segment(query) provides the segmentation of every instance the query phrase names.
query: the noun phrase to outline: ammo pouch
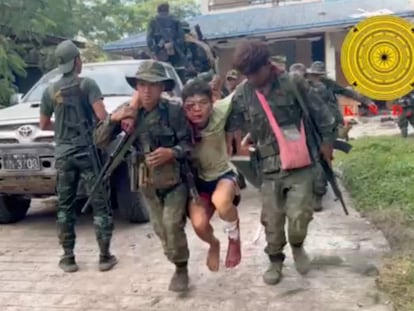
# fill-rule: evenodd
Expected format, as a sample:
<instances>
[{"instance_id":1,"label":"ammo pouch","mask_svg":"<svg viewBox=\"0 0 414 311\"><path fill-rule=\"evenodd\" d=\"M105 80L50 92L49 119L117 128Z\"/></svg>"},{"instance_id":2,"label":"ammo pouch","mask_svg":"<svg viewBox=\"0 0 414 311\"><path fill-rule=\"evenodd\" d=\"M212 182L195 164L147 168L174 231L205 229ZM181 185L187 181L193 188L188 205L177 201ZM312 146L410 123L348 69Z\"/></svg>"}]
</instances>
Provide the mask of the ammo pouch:
<instances>
[{"instance_id":1,"label":"ammo pouch","mask_svg":"<svg viewBox=\"0 0 414 311\"><path fill-rule=\"evenodd\" d=\"M180 171L180 167L179 163L175 160L171 162L155 168L150 168L144 163L146 162L141 162L139 166L139 187L144 188L150 187L158 190L162 190L171 188L181 182Z\"/></svg>"},{"instance_id":2,"label":"ammo pouch","mask_svg":"<svg viewBox=\"0 0 414 311\"><path fill-rule=\"evenodd\" d=\"M279 155L279 151L277 146L275 142L263 145L259 145L256 147L258 155L260 162L261 169L264 174L267 174L276 173L280 171L281 165Z\"/></svg>"}]
</instances>

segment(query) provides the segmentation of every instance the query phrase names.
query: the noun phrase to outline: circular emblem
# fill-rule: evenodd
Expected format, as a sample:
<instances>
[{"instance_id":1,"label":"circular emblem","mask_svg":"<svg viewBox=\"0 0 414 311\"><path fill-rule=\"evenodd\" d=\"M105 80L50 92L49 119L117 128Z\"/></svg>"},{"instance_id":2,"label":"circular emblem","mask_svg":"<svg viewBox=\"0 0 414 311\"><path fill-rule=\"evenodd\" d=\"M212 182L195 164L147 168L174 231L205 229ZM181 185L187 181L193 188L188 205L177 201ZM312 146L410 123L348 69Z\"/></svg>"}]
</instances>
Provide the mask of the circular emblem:
<instances>
[{"instance_id":1,"label":"circular emblem","mask_svg":"<svg viewBox=\"0 0 414 311\"><path fill-rule=\"evenodd\" d=\"M28 125L25 125L20 127L19 126L18 131L19 135L23 137L28 137L32 135L33 131L34 131L32 126Z\"/></svg>"},{"instance_id":2,"label":"circular emblem","mask_svg":"<svg viewBox=\"0 0 414 311\"><path fill-rule=\"evenodd\" d=\"M372 99L388 101L393 100L406 95L414 89L414 39L414 25L401 18L393 16L374 16L366 19L359 23L350 30L344 40L341 51L341 64L346 80L360 93Z\"/></svg>"}]
</instances>

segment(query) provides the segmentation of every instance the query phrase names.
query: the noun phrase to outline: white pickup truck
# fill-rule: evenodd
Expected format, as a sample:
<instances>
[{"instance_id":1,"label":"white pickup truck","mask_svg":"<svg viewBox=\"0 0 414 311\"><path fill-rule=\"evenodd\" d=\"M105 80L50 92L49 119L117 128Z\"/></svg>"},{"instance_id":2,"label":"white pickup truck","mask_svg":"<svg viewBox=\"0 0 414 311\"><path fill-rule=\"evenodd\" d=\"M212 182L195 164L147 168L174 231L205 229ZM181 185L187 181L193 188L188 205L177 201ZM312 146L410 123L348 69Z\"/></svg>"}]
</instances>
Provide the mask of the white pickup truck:
<instances>
[{"instance_id":1,"label":"white pickup truck","mask_svg":"<svg viewBox=\"0 0 414 311\"><path fill-rule=\"evenodd\" d=\"M39 107L42 94L49 84L58 80L61 76L56 70L52 70L41 78L25 95L11 106L0 110L0 223L13 223L21 220L26 216L32 198L41 198L55 195L56 177L54 154L54 133L50 131L42 131L39 127ZM135 74L142 60L127 60L84 64L81 76L89 77L95 80L103 93L106 110L110 112L131 98L133 91L126 81L125 76ZM114 173L111 178L111 184L112 208L118 209L122 216L132 222L140 223L148 221L148 214L140 194L130 191L128 167L124 162ZM183 86L181 80L172 66L163 62L167 75L176 81L176 86L173 92L174 97L179 97ZM78 196L80 202L84 201L85 193L80 186Z\"/></svg>"}]
</instances>

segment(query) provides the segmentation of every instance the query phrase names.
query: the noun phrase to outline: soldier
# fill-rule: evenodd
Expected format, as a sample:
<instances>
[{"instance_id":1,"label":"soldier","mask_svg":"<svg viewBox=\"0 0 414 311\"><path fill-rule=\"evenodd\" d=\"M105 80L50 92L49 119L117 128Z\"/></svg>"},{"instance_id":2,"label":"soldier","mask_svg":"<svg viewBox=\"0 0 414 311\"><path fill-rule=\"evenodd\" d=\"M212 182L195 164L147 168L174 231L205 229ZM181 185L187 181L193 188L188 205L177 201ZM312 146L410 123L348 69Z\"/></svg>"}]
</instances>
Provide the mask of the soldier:
<instances>
[{"instance_id":1,"label":"soldier","mask_svg":"<svg viewBox=\"0 0 414 311\"><path fill-rule=\"evenodd\" d=\"M136 120L130 132L133 141L131 141L141 158L136 161L139 165L139 186L149 205L150 218L155 232L161 241L164 252L169 261L175 265L176 269L169 286L170 291L181 292L187 290L189 281L187 266L189 254L185 230L188 195L188 187L184 180L183 162L187 159L191 150L191 132L181 106L169 102L161 97L162 92L172 90L175 84L174 80L166 76L162 64L152 60L143 61L135 77L127 77L128 83L137 90L134 97L138 102L123 106L97 125L94 136L97 145L103 148L109 144L114 136L121 132L121 121L126 120Z\"/></svg>"},{"instance_id":2,"label":"soldier","mask_svg":"<svg viewBox=\"0 0 414 311\"><path fill-rule=\"evenodd\" d=\"M289 68L289 73L291 76L298 77L302 79L305 77L306 71L306 67L304 64L300 63L293 63Z\"/></svg>"},{"instance_id":3,"label":"soldier","mask_svg":"<svg viewBox=\"0 0 414 311\"><path fill-rule=\"evenodd\" d=\"M283 250L286 244L285 227L286 217L288 222L288 240L291 246L297 271L304 275L310 270L310 260L304 249L304 243L313 212L311 205L313 197L313 162L321 155L327 162L331 163L333 148L335 119L327 107L319 102L318 98L307 92L301 83L282 72L271 62L269 52L265 44L257 41L245 41L235 49L233 67L247 77L247 82L237 88L232 100L232 110L227 128L229 132L241 128L243 123L247 124L248 131L256 148L262 182L261 188L262 200L262 208L261 221L265 228L267 245L265 250L270 260L270 266L263 276L265 284L277 284L282 279L282 269L285 256ZM315 122L322 141L319 149L314 141L310 139L308 124L302 118L305 107Z\"/></svg>"},{"instance_id":4,"label":"soldier","mask_svg":"<svg viewBox=\"0 0 414 311\"><path fill-rule=\"evenodd\" d=\"M397 100L397 106L398 104L401 108L401 113L398 118L398 125L400 129L402 137L406 138L408 135L408 128L409 122L413 127L414 125L414 92L411 92L405 96L402 97Z\"/></svg>"},{"instance_id":5,"label":"soldier","mask_svg":"<svg viewBox=\"0 0 414 311\"><path fill-rule=\"evenodd\" d=\"M171 63L175 68L180 69L185 66L185 57L184 53L185 49L185 36L180 22L169 13L169 3L163 3L158 6L158 15L150 20L147 30L147 45L153 55L157 60Z\"/></svg>"},{"instance_id":6,"label":"soldier","mask_svg":"<svg viewBox=\"0 0 414 311\"><path fill-rule=\"evenodd\" d=\"M342 87L332 80L326 77L325 66L323 62L315 61L306 71L306 76L310 89L318 94L318 95L331 111L334 115L336 119L336 137L342 138L346 138L351 127L351 125L345 125L343 116L338 103L336 95L340 95L348 97L360 102L363 106L368 107L372 104L370 100L349 89ZM328 184L322 168L320 165L315 165L315 183L314 185L315 199L313 207L315 211L320 211L323 209L322 202L322 198L327 192L327 188Z\"/></svg>"},{"instance_id":7,"label":"soldier","mask_svg":"<svg viewBox=\"0 0 414 311\"><path fill-rule=\"evenodd\" d=\"M188 22L181 22L185 35L185 40L186 50L185 54L188 60L191 65L191 69L187 68L187 78L194 78L197 74L214 70L215 64L215 58L209 46L205 42L201 41L192 34Z\"/></svg>"},{"instance_id":8,"label":"soldier","mask_svg":"<svg viewBox=\"0 0 414 311\"><path fill-rule=\"evenodd\" d=\"M286 56L282 55L275 55L277 56L272 56L271 59L272 63L281 71L283 72L286 71L286 63L287 59Z\"/></svg>"},{"instance_id":9,"label":"soldier","mask_svg":"<svg viewBox=\"0 0 414 311\"><path fill-rule=\"evenodd\" d=\"M197 174L197 189L202 200L198 203L192 202L189 207L189 212L193 227L198 236L210 246L207 258L207 266L212 271L219 271L220 242L214 235L210 220L216 210L224 223L228 238L228 248L225 263L226 268L233 268L241 262L241 251L239 225L239 219L237 207L240 201L240 193L237 174L230 163L226 148L225 137L225 125L231 109L231 96L213 103L213 92L208 83L203 81L196 81L190 84L186 85L182 93L183 105L187 118L194 128L196 139L192 158Z\"/></svg>"},{"instance_id":10,"label":"soldier","mask_svg":"<svg viewBox=\"0 0 414 311\"><path fill-rule=\"evenodd\" d=\"M82 68L82 63L79 51L72 41L68 40L59 44L56 49L55 54L59 62L59 70L63 75L60 80L50 85L43 93L40 108L40 128L44 130L54 130L56 143L55 152L57 175L57 189L58 203L57 220L59 241L63 248L64 254L59 263L59 267L66 272L74 272L78 270L74 254L75 238L76 196L80 180L83 179L88 193L97 178L93 163L99 159L92 159L93 155L89 154L88 143L84 138L85 133L81 134L75 126L81 119L88 118L89 123L94 123L95 119L102 120L106 118L107 114L103 102L103 97L99 88L94 80L87 78L79 78ZM105 202L104 190L100 189L100 194L96 195L92 201L96 236L100 251L99 262L99 269L103 271L110 270L117 262L116 257L110 254L110 245L113 229L113 222L111 213L108 207L109 202ZM55 113L55 120L54 125L50 119Z\"/></svg>"},{"instance_id":11,"label":"soldier","mask_svg":"<svg viewBox=\"0 0 414 311\"><path fill-rule=\"evenodd\" d=\"M238 71L233 69L234 70L229 70L226 75L226 82L225 86L229 94L233 92L240 83L242 82L243 78Z\"/></svg>"}]
</instances>

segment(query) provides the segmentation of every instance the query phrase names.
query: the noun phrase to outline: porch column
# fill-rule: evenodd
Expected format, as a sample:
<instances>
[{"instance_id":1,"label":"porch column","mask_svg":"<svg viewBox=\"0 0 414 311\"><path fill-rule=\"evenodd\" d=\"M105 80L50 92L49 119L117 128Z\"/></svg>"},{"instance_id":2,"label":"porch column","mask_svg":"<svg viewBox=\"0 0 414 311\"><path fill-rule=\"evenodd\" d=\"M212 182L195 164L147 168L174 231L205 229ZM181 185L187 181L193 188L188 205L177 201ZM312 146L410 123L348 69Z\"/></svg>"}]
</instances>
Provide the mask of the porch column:
<instances>
[{"instance_id":1,"label":"porch column","mask_svg":"<svg viewBox=\"0 0 414 311\"><path fill-rule=\"evenodd\" d=\"M334 41L332 37L332 33L326 32L325 35L325 64L327 73L329 78L336 80L337 77L336 72L336 61L335 46Z\"/></svg>"}]
</instances>

